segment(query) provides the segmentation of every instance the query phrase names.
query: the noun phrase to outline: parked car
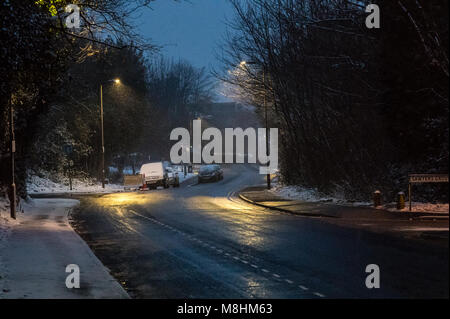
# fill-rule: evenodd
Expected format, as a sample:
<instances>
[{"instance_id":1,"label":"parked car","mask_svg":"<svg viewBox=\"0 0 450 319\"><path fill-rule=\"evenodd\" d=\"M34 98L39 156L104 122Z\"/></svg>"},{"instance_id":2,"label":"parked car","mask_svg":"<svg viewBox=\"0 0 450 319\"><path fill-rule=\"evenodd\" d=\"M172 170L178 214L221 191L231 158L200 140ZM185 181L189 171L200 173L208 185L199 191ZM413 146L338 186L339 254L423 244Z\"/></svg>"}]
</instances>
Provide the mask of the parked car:
<instances>
[{"instance_id":1,"label":"parked car","mask_svg":"<svg viewBox=\"0 0 450 319\"><path fill-rule=\"evenodd\" d=\"M216 164L213 164L209 165L204 165L200 167L198 174L198 183L202 183L206 181L218 181L223 179L223 172L220 166Z\"/></svg>"},{"instance_id":2,"label":"parked car","mask_svg":"<svg viewBox=\"0 0 450 319\"><path fill-rule=\"evenodd\" d=\"M174 167L170 166L166 166L165 169L167 173L169 180L169 184L173 186L174 187L179 187L180 185L178 173L176 169Z\"/></svg>"},{"instance_id":3,"label":"parked car","mask_svg":"<svg viewBox=\"0 0 450 319\"><path fill-rule=\"evenodd\" d=\"M151 163L147 163L142 165L139 173L143 175L144 183L147 187L151 188L155 188L159 186L163 186L164 188L168 188L170 184L168 173L164 167L163 162L155 162Z\"/></svg>"}]
</instances>

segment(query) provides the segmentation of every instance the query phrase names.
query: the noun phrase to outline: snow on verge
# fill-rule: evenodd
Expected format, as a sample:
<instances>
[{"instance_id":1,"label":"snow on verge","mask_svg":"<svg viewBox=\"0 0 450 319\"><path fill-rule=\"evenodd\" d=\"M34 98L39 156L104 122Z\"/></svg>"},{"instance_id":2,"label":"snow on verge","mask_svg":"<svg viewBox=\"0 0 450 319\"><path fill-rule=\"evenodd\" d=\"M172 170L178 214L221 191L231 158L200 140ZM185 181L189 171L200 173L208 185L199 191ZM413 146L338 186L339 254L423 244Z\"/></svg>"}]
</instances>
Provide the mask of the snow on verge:
<instances>
[{"instance_id":1,"label":"snow on verge","mask_svg":"<svg viewBox=\"0 0 450 319\"><path fill-rule=\"evenodd\" d=\"M314 189L297 186L284 186L276 184L270 191L274 194L286 199L313 202L330 202L336 204L348 206L372 206L372 202L353 202L347 201L341 196L325 196ZM436 213L449 214L449 204L435 203L412 202L412 212L429 213ZM405 208L401 210L396 210L396 202L391 202L376 208L379 209L383 209L394 212L409 212L408 202L405 203Z\"/></svg>"},{"instance_id":2,"label":"snow on verge","mask_svg":"<svg viewBox=\"0 0 450 319\"><path fill-rule=\"evenodd\" d=\"M441 214L448 214L449 212L449 204L443 204L439 203L435 204L431 203L413 202L412 203L412 212L434 213ZM409 212L409 204L407 201L405 204L405 208L401 210L397 210L395 206L395 203L392 203L385 206L394 206L392 207L388 207L386 208L390 211L399 212L397 211L405 212Z\"/></svg>"},{"instance_id":3,"label":"snow on verge","mask_svg":"<svg viewBox=\"0 0 450 319\"><path fill-rule=\"evenodd\" d=\"M27 189L28 193L32 194L41 193L63 193L70 192L74 193L105 192L114 192L123 191L123 185L110 184L106 184L104 190L101 185L102 184L97 183L92 180L86 180L74 179L72 182L72 192L70 189L69 183L60 183L54 182L49 179L40 177L35 175L33 175L28 178L27 185Z\"/></svg>"},{"instance_id":4,"label":"snow on verge","mask_svg":"<svg viewBox=\"0 0 450 319\"><path fill-rule=\"evenodd\" d=\"M303 187L297 186L288 186L276 185L269 191L274 194L287 199L306 201L312 202L325 201L331 199L322 196L316 190L312 189L308 189Z\"/></svg>"}]
</instances>

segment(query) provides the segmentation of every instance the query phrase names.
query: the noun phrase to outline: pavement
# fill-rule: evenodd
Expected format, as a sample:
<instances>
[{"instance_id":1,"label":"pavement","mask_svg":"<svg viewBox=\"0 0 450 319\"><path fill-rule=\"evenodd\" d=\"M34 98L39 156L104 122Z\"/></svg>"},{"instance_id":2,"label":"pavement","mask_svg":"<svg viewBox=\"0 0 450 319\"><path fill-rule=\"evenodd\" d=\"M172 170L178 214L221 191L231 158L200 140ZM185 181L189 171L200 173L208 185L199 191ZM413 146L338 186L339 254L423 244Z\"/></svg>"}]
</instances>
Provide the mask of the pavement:
<instances>
[{"instance_id":1,"label":"pavement","mask_svg":"<svg viewBox=\"0 0 450 319\"><path fill-rule=\"evenodd\" d=\"M327 298L449 298L448 278L448 240L434 235L448 232L448 220L413 218L389 218L381 211L375 220L365 208L351 208L352 213L356 218L343 218L344 213L332 212L329 205L304 203L303 210L318 213L313 216L298 215L255 205L241 199L235 191L264 183L264 177L258 174L257 168L249 165L236 165L224 169L224 180L213 183L197 184L194 180L178 188L79 197L80 205L73 210L70 217L71 224L132 298ZM368 289L365 285L366 267L371 264L378 265L381 272L381 289ZM338 217L325 217L332 214Z\"/></svg>"},{"instance_id":2,"label":"pavement","mask_svg":"<svg viewBox=\"0 0 450 319\"><path fill-rule=\"evenodd\" d=\"M247 187L239 191L239 197L244 200L253 204L289 213L308 216L319 216L341 218L360 218L364 219L371 218L407 218L428 217L435 218L448 219L450 213L435 212L411 212L403 210L397 211L358 205L352 206L341 204L335 204L329 201L305 201L301 200L287 199L268 190L263 186ZM311 209L314 207L319 209Z\"/></svg>"},{"instance_id":3,"label":"pavement","mask_svg":"<svg viewBox=\"0 0 450 319\"><path fill-rule=\"evenodd\" d=\"M410 230L409 238L424 239L440 239L447 242L449 238L449 229L448 225L449 213L443 213L418 212L400 211L395 211L365 206L352 206L334 203L326 201L317 201L313 202L307 201L287 199L268 190L263 186L251 186L243 189L238 192L239 198L254 205L290 214L302 216L330 218L329 222L349 227L363 228L368 230L406 237L403 230Z\"/></svg>"},{"instance_id":4,"label":"pavement","mask_svg":"<svg viewBox=\"0 0 450 319\"><path fill-rule=\"evenodd\" d=\"M92 252L86 244L73 230L68 222L68 213L80 202L70 199L34 199L32 204L24 204L24 213L19 213L17 221L10 221L6 223L0 223L0 234L4 234L0 241L0 299L27 298L35 299L62 298L66 299L97 298L130 298L125 291L109 273L109 272ZM80 288L68 289L65 284L66 278L69 274L65 272L68 264L75 264L79 266L80 272Z\"/></svg>"}]
</instances>

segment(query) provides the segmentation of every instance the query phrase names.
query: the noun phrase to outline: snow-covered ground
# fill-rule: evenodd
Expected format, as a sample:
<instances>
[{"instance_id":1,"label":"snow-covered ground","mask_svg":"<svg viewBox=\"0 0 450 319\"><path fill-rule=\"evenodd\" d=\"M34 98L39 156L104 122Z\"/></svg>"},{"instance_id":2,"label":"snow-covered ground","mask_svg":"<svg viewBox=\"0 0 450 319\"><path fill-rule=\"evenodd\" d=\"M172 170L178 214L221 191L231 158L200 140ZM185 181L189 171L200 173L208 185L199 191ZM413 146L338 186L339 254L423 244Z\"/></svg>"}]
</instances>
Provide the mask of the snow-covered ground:
<instances>
[{"instance_id":1,"label":"snow-covered ground","mask_svg":"<svg viewBox=\"0 0 450 319\"><path fill-rule=\"evenodd\" d=\"M6 268L4 259L2 254L2 250L5 249L6 244L11 232L12 227L18 223L17 221L10 219L9 214L10 214L9 209L9 201L0 195L0 280L6 272Z\"/></svg>"},{"instance_id":2,"label":"snow-covered ground","mask_svg":"<svg viewBox=\"0 0 450 319\"><path fill-rule=\"evenodd\" d=\"M114 184L106 184L104 190L101 185L101 184L93 179L85 178L84 179L76 178L72 179L72 190L70 190L69 180L66 177L56 176L56 180L63 182L57 182L52 180L48 177L43 177L36 175L30 173L27 182L27 190L29 194L48 193L107 193L124 191L125 189L124 185ZM185 177L182 166L173 166L178 173L179 179L181 183L196 176L196 173L188 173ZM43 176L47 176L49 174L42 174Z\"/></svg>"},{"instance_id":3,"label":"snow-covered ground","mask_svg":"<svg viewBox=\"0 0 450 319\"><path fill-rule=\"evenodd\" d=\"M68 222L67 214L73 206L77 205L79 201L68 199L35 199L23 204L24 213L18 213L17 222L5 217L5 200L0 198L1 211L0 224L0 299L23 298L128 298L129 296L92 252L85 242L75 233ZM66 266L72 264L79 265L81 280L81 289L67 289L65 283L67 275Z\"/></svg>"},{"instance_id":4,"label":"snow-covered ground","mask_svg":"<svg viewBox=\"0 0 450 319\"><path fill-rule=\"evenodd\" d=\"M304 188L299 186L283 186L277 184L269 191L274 194L282 197L287 199L307 201L311 202L328 201L332 200L332 198L321 195L320 193L313 189Z\"/></svg>"},{"instance_id":5,"label":"snow-covered ground","mask_svg":"<svg viewBox=\"0 0 450 319\"><path fill-rule=\"evenodd\" d=\"M305 201L312 202L328 202L338 204L342 204L354 206L367 206L372 204L368 202L351 202L346 200L342 194L337 193L332 196L328 196L321 193L316 190L311 188L307 188L299 186L285 186L275 183L274 187L270 191L274 194L282 197L288 199Z\"/></svg>"},{"instance_id":6,"label":"snow-covered ground","mask_svg":"<svg viewBox=\"0 0 450 319\"><path fill-rule=\"evenodd\" d=\"M27 183L27 187L28 193L32 194L41 193L64 193L68 192L77 193L102 192L108 192L106 193L114 192L123 191L124 189L123 185L111 184L106 184L104 190L101 184L92 180L86 179L73 179L72 184L72 190L70 190L69 180L63 183L58 183L46 178L41 177L34 175L29 177Z\"/></svg>"},{"instance_id":7,"label":"snow-covered ground","mask_svg":"<svg viewBox=\"0 0 450 319\"><path fill-rule=\"evenodd\" d=\"M6 216L7 206L9 206L9 204L7 200L3 197L0 194L0 218L2 218Z\"/></svg>"},{"instance_id":8,"label":"snow-covered ground","mask_svg":"<svg viewBox=\"0 0 450 319\"><path fill-rule=\"evenodd\" d=\"M412 202L412 212L418 212L437 213L448 214L449 212L449 204L439 204L441 203L436 204L430 203ZM385 207L386 208L390 211L396 211L398 212L399 210L396 209L396 203L389 203L391 204L386 204ZM405 204L405 208L401 210L399 211L407 212L409 211L409 204L407 201Z\"/></svg>"},{"instance_id":9,"label":"snow-covered ground","mask_svg":"<svg viewBox=\"0 0 450 319\"><path fill-rule=\"evenodd\" d=\"M356 202L348 201L340 195L332 196L326 196L313 189L296 186L284 186L276 184L270 191L276 195L286 199L313 202L328 202L341 205L352 206L372 206L372 202ZM436 204L430 203L412 202L412 212L438 213L449 214L449 204ZM401 210L396 210L396 202L388 203L376 208L380 209L384 209L395 212L409 212L408 202L405 203L405 209Z\"/></svg>"},{"instance_id":10,"label":"snow-covered ground","mask_svg":"<svg viewBox=\"0 0 450 319\"><path fill-rule=\"evenodd\" d=\"M0 196L0 247L1 245L2 239L6 238L6 237L11 226L18 223L10 218L9 201L3 197Z\"/></svg>"}]
</instances>

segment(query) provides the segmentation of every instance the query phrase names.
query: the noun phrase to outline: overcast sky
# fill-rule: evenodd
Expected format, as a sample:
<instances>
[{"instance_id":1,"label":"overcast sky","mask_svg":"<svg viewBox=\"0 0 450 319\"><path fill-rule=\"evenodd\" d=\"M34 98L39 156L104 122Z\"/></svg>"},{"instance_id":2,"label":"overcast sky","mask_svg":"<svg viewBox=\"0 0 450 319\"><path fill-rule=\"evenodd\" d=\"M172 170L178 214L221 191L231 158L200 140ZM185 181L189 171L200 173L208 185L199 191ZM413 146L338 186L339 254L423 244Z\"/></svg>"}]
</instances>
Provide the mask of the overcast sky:
<instances>
[{"instance_id":1,"label":"overcast sky","mask_svg":"<svg viewBox=\"0 0 450 319\"><path fill-rule=\"evenodd\" d=\"M153 10L145 10L139 20L139 28L144 37L152 39L155 44L164 46L161 52L164 56L175 59L182 58L187 60L197 67L205 67L209 69L219 65L214 56L214 51L217 45L221 41L226 30L225 21L226 17L231 18L233 14L231 6L227 0L193 0L176 2L172 0L157 0L152 4Z\"/></svg>"}]
</instances>

